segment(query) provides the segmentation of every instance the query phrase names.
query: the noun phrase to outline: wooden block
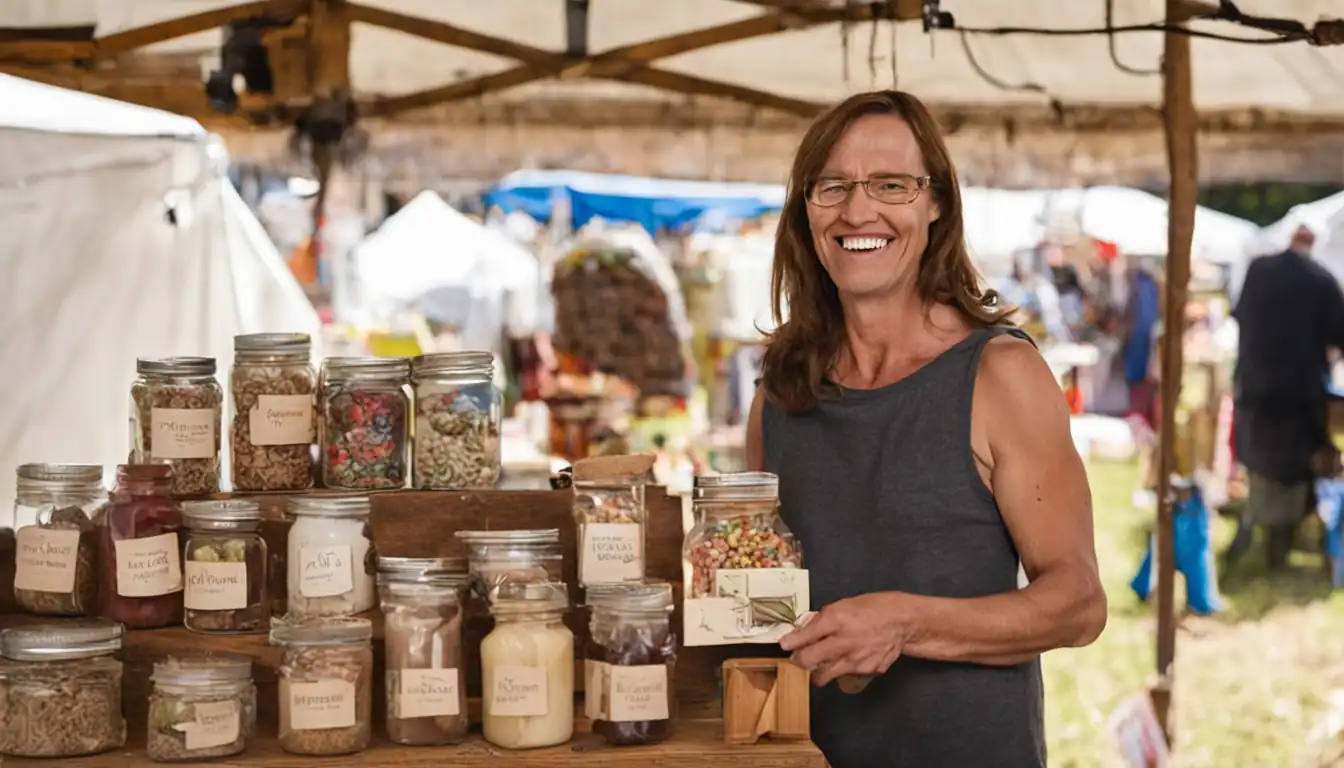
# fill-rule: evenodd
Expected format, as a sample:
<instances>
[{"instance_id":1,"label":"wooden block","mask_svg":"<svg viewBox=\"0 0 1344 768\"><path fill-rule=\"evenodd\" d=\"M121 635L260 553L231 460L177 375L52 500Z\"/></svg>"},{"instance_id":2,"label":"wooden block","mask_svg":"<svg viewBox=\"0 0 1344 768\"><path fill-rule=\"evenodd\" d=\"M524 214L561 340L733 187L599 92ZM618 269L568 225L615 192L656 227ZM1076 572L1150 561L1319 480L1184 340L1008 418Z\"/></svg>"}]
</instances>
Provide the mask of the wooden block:
<instances>
[{"instance_id":1,"label":"wooden block","mask_svg":"<svg viewBox=\"0 0 1344 768\"><path fill-rule=\"evenodd\" d=\"M806 741L810 739L809 675L787 659L755 658L739 658L725 661L723 667L725 685L723 706L724 740L730 744L754 744L764 736L781 741Z\"/></svg>"}]
</instances>

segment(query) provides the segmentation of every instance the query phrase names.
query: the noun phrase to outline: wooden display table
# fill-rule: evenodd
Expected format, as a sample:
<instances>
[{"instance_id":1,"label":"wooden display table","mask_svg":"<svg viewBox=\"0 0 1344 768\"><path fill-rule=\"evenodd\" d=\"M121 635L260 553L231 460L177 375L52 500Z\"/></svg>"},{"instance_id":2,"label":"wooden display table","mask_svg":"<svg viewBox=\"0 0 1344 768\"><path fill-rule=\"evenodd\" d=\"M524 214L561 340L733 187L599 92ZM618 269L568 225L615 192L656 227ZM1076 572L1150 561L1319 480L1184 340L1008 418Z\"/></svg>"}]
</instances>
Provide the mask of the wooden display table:
<instances>
[{"instance_id":1,"label":"wooden display table","mask_svg":"<svg viewBox=\"0 0 1344 768\"><path fill-rule=\"evenodd\" d=\"M143 751L153 662L169 655L210 651L242 654L252 658L258 697L258 734L243 754L210 762L229 766L503 766L525 768L655 765L667 768L702 766L709 768L825 768L824 758L812 742L762 742L749 746L729 746L723 741L720 667L727 658L769 655L770 646L749 645L718 648L679 648L674 682L679 719L676 737L664 745L611 748L589 733L586 720L576 721L576 736L572 743L549 749L516 752L491 747L477 735L459 747L401 747L384 741L382 614L376 610L361 614L374 623L373 743L366 751L338 758L287 755L275 743L278 710L277 675L281 649L270 645L266 635L203 635L178 627L126 632L121 657L124 663L123 710L129 727L127 748L91 758L52 760L3 759L5 765L55 765L91 768L151 764ZM373 494L372 528L375 547L382 556L437 557L465 555L456 530L560 529L566 582L572 586L571 603L578 606L576 535L570 491L400 492ZM657 486L647 492L646 569L649 577L672 581L677 598L673 626L680 635L683 575L681 551L683 532L681 500ZM261 533L268 543L272 605L278 613L284 610L288 524L282 517L287 495L239 496L260 503L265 519ZM472 723L479 723L479 643L490 626L469 612L463 630L466 649L464 674ZM576 635L576 649L583 649L587 636L587 615L575 608L566 621ZM51 621L47 618L13 613L0 615L0 628ZM0 574L13 571L13 549L0 540ZM582 660L576 660L576 710L582 712Z\"/></svg>"}]
</instances>

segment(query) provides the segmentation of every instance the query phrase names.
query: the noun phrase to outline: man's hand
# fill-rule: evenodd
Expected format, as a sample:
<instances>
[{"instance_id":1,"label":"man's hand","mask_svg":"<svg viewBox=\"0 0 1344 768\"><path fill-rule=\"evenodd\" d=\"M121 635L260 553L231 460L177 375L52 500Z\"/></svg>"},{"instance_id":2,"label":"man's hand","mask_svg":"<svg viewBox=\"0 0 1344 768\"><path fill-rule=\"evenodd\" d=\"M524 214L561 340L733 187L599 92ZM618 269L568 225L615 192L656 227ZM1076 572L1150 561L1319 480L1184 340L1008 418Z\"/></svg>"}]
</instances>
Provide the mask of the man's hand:
<instances>
[{"instance_id":1,"label":"man's hand","mask_svg":"<svg viewBox=\"0 0 1344 768\"><path fill-rule=\"evenodd\" d=\"M827 606L803 626L782 638L779 644L783 650L793 652L792 662L811 672L814 685L823 686L844 675L871 676L885 673L900 656L911 628L900 605L902 594L893 592L881 592L862 595L838 601Z\"/></svg>"}]
</instances>

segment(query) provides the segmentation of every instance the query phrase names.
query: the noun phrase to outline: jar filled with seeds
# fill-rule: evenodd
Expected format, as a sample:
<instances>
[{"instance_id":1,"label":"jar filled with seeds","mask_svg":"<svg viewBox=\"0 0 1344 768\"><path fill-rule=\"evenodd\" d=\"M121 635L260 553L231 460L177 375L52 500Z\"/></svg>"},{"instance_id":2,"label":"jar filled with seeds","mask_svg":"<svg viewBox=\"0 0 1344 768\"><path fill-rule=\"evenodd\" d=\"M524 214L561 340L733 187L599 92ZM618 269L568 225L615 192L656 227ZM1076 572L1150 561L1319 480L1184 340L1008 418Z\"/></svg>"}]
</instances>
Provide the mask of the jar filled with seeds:
<instances>
[{"instance_id":1,"label":"jar filled with seeds","mask_svg":"<svg viewBox=\"0 0 1344 768\"><path fill-rule=\"evenodd\" d=\"M407 358L354 358L328 358L324 364L319 397L322 477L326 488L356 490L389 490L402 488L407 482L410 398L410 367Z\"/></svg>"},{"instance_id":2,"label":"jar filled with seeds","mask_svg":"<svg viewBox=\"0 0 1344 768\"><path fill-rule=\"evenodd\" d=\"M122 713L123 664L116 657L122 646L123 628L119 623L86 619L8 629L0 632L0 755L42 758L69 758L95 754L121 748L125 744L126 726Z\"/></svg>"},{"instance_id":3,"label":"jar filled with seeds","mask_svg":"<svg viewBox=\"0 0 1344 768\"><path fill-rule=\"evenodd\" d=\"M414 431L413 486L419 489L467 489L490 488L497 483L501 470L500 424L502 416L502 395L493 382L494 358L489 352L458 352L418 356L412 360L412 379L415 396L416 419Z\"/></svg>"},{"instance_id":4,"label":"jar filled with seeds","mask_svg":"<svg viewBox=\"0 0 1344 768\"><path fill-rule=\"evenodd\" d=\"M230 379L230 389L233 406L231 437L232 487L237 491L298 491L312 487L314 480L313 446L316 429L314 402L317 386L316 372L310 360L311 340L306 333L262 333L236 336L234 340L235 360Z\"/></svg>"},{"instance_id":5,"label":"jar filled with seeds","mask_svg":"<svg viewBox=\"0 0 1344 768\"><path fill-rule=\"evenodd\" d=\"M107 504L108 495L102 484L102 466L93 465L24 464L18 470L15 510L15 567L12 597L19 608L30 613L55 616L78 616L95 612L99 578L98 538L95 519Z\"/></svg>"},{"instance_id":6,"label":"jar filled with seeds","mask_svg":"<svg viewBox=\"0 0 1344 768\"><path fill-rule=\"evenodd\" d=\"M174 469L173 491L174 495L204 495L220 491L221 471L220 451L223 393L216 376L216 360L193 356L159 359L138 359L137 378L131 388L132 412L132 442L129 464L168 462Z\"/></svg>"},{"instance_id":7,"label":"jar filled with seeds","mask_svg":"<svg viewBox=\"0 0 1344 768\"><path fill-rule=\"evenodd\" d=\"M654 454L636 454L585 459L574 463L572 479L574 494L573 512L577 527L579 581L581 586L638 582L645 576L645 529L646 525L645 486L655 460Z\"/></svg>"},{"instance_id":8,"label":"jar filled with seeds","mask_svg":"<svg viewBox=\"0 0 1344 768\"><path fill-rule=\"evenodd\" d=\"M257 692L253 682L251 658L240 655L221 653L167 658L154 664L151 680L153 685L149 699L146 751L149 758L157 762L193 762L234 755L243 752L256 730Z\"/></svg>"},{"instance_id":9,"label":"jar filled with seeds","mask_svg":"<svg viewBox=\"0 0 1344 768\"><path fill-rule=\"evenodd\" d=\"M278 738L281 749L293 754L317 756L335 756L359 752L368 746L371 734L373 679L372 625L366 618L309 619L296 622L277 621L271 631L271 642L285 649L277 671L279 680L279 717Z\"/></svg>"},{"instance_id":10,"label":"jar filled with seeds","mask_svg":"<svg viewBox=\"0 0 1344 768\"><path fill-rule=\"evenodd\" d=\"M778 478L774 474L763 472L744 472L711 476L697 476L694 482L693 509L696 522L686 536L683 552L692 570L692 598L715 597L716 572L721 569L798 568L802 566L802 550L778 514Z\"/></svg>"},{"instance_id":11,"label":"jar filled with seeds","mask_svg":"<svg viewBox=\"0 0 1344 768\"><path fill-rule=\"evenodd\" d=\"M204 633L264 633L269 630L270 608L268 589L268 548L260 533L262 515L257 503L241 500L188 502L183 504L183 519L186 530L184 549L184 624L188 630Z\"/></svg>"},{"instance_id":12,"label":"jar filled with seeds","mask_svg":"<svg viewBox=\"0 0 1344 768\"><path fill-rule=\"evenodd\" d=\"M487 605L494 590L505 583L559 582L563 580L563 553L558 529L502 531L458 531L455 535L462 540L467 550L471 592Z\"/></svg>"}]
</instances>

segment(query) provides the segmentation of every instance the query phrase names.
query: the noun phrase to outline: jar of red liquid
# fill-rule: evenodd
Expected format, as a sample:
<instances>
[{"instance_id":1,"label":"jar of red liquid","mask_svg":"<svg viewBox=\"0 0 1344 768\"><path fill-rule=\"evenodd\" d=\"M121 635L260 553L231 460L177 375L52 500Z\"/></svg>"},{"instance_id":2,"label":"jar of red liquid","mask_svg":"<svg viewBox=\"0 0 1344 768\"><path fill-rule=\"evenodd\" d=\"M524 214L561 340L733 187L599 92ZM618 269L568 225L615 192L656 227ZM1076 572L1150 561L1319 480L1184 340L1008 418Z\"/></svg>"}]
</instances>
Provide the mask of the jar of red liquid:
<instances>
[{"instance_id":1,"label":"jar of red liquid","mask_svg":"<svg viewBox=\"0 0 1344 768\"><path fill-rule=\"evenodd\" d=\"M167 464L141 464L118 466L116 484L110 503L100 521L100 554L104 572L99 598L100 615L120 622L129 628L152 628L181 624L183 619L183 576L179 535L182 524L182 508L172 499L173 469Z\"/></svg>"}]
</instances>

